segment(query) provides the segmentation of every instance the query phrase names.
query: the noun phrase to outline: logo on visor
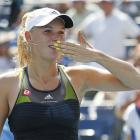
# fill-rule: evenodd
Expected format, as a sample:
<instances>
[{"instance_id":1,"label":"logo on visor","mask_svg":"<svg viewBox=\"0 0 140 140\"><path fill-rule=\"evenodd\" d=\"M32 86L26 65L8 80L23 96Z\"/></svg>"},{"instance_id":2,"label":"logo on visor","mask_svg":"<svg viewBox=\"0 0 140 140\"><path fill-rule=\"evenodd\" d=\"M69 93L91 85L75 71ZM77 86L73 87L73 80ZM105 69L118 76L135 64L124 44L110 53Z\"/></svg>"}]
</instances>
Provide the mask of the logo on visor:
<instances>
[{"instance_id":1,"label":"logo on visor","mask_svg":"<svg viewBox=\"0 0 140 140\"><path fill-rule=\"evenodd\" d=\"M58 12L53 10L52 12L51 10L51 14L59 15L59 13Z\"/></svg>"}]
</instances>

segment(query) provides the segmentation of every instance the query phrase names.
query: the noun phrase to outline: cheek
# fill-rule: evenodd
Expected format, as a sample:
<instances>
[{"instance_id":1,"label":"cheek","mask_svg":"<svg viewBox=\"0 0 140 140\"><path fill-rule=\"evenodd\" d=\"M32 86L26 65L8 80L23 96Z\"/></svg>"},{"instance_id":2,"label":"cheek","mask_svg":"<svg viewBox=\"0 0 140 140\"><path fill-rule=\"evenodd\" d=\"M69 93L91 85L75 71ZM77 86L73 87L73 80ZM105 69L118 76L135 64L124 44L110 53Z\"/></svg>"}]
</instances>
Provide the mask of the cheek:
<instances>
[{"instance_id":1,"label":"cheek","mask_svg":"<svg viewBox=\"0 0 140 140\"><path fill-rule=\"evenodd\" d=\"M51 36L50 39L53 40L57 40L64 41L65 39L65 35L58 35L54 36Z\"/></svg>"},{"instance_id":2,"label":"cheek","mask_svg":"<svg viewBox=\"0 0 140 140\"><path fill-rule=\"evenodd\" d=\"M40 33L36 33L36 35L31 38L32 41L40 43L46 42L47 38L44 34L39 32Z\"/></svg>"},{"instance_id":3,"label":"cheek","mask_svg":"<svg viewBox=\"0 0 140 140\"><path fill-rule=\"evenodd\" d=\"M64 34L61 38L62 42L63 41L65 40L65 36Z\"/></svg>"},{"instance_id":4,"label":"cheek","mask_svg":"<svg viewBox=\"0 0 140 140\"><path fill-rule=\"evenodd\" d=\"M57 38L57 40L59 40L63 42L65 39L65 35L59 35ZM56 38L55 37L55 39L56 39Z\"/></svg>"}]
</instances>

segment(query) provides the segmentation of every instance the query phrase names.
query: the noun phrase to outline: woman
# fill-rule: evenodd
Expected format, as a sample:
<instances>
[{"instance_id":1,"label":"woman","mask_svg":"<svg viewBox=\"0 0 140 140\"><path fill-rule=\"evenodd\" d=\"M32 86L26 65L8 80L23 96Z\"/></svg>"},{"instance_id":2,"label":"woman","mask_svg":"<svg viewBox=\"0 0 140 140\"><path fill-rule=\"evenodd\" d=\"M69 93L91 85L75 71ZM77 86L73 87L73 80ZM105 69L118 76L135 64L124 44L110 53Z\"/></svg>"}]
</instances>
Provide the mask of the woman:
<instances>
[{"instance_id":1,"label":"woman","mask_svg":"<svg viewBox=\"0 0 140 140\"><path fill-rule=\"evenodd\" d=\"M77 140L78 134L79 105L85 92L92 89L97 90L112 91L136 89L140 87L140 75L130 64L106 55L98 50L92 48L80 34L79 38L80 44L73 44L68 42L64 42L66 29L72 27L73 23L70 17L61 14L56 10L48 8L42 8L29 13L25 14L22 20L21 29L18 39L19 61L20 61L21 69L1 75L0 80L0 90L1 88L0 97L0 130L1 132L5 120L8 116L10 128L14 135L15 140L59 140L57 139L66 140ZM82 66L64 67L57 65L57 62L62 55L65 55L71 57L77 61L86 62L95 61L108 69L112 73L108 73L97 70L92 67Z\"/></svg>"}]
</instances>

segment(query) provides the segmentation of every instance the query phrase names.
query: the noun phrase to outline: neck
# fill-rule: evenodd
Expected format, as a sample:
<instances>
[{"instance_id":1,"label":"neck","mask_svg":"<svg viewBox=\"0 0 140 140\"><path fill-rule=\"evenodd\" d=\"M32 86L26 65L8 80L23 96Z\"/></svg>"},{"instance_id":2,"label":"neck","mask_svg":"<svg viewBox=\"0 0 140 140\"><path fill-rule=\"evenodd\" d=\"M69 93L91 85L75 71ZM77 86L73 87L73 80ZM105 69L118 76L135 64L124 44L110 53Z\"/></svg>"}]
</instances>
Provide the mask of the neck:
<instances>
[{"instance_id":1,"label":"neck","mask_svg":"<svg viewBox=\"0 0 140 140\"><path fill-rule=\"evenodd\" d=\"M109 17L112 13L114 11L113 7L105 10L102 11L104 11L104 15L107 17Z\"/></svg>"},{"instance_id":2,"label":"neck","mask_svg":"<svg viewBox=\"0 0 140 140\"><path fill-rule=\"evenodd\" d=\"M105 16L108 17L112 14L112 11L107 12L109 11L105 12Z\"/></svg>"},{"instance_id":3,"label":"neck","mask_svg":"<svg viewBox=\"0 0 140 140\"><path fill-rule=\"evenodd\" d=\"M79 14L84 13L84 10L86 10L84 6L83 8L81 8L77 9L77 13Z\"/></svg>"},{"instance_id":4,"label":"neck","mask_svg":"<svg viewBox=\"0 0 140 140\"><path fill-rule=\"evenodd\" d=\"M54 63L46 64L48 63L44 64L43 63L41 64L33 63L29 65L28 68L29 77L34 80L36 81L40 81L41 83L44 82L44 83L55 77L57 77L58 74L57 67L56 63Z\"/></svg>"}]
</instances>

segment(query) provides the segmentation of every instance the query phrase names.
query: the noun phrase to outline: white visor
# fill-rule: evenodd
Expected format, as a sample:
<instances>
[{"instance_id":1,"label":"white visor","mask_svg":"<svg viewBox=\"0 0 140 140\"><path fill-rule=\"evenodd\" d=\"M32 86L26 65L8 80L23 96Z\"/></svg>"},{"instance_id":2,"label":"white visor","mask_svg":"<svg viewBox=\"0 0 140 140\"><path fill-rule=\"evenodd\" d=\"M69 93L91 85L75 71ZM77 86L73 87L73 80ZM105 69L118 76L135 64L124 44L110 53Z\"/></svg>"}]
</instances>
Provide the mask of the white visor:
<instances>
[{"instance_id":1,"label":"white visor","mask_svg":"<svg viewBox=\"0 0 140 140\"><path fill-rule=\"evenodd\" d=\"M62 18L65 24L65 28L69 28L73 27L73 22L72 20L68 15L59 13L58 11L50 8L42 8L40 9L35 10L31 12L30 11L30 16L28 20L26 21L25 26L26 30L29 31L34 27L36 27L34 26L38 27L46 25L52 21L56 18L58 17Z\"/></svg>"}]
</instances>

